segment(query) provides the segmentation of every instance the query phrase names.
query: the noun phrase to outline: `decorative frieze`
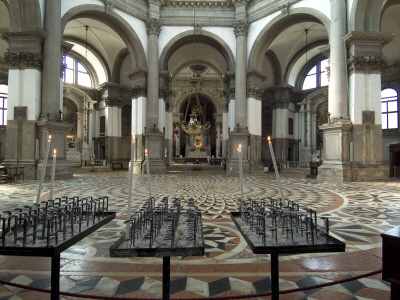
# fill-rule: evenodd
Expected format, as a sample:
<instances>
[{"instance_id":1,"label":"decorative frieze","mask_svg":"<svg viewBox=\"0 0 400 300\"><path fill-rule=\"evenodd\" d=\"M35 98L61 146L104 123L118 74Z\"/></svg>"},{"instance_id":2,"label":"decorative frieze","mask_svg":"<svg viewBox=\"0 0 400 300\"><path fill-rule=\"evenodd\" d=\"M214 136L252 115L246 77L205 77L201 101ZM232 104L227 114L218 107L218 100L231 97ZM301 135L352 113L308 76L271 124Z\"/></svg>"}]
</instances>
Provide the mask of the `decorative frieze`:
<instances>
[{"instance_id":1,"label":"decorative frieze","mask_svg":"<svg viewBox=\"0 0 400 300\"><path fill-rule=\"evenodd\" d=\"M249 25L247 21L248 20L239 20L241 21L237 21L233 22L234 32L234 33L236 37L244 35L245 36L247 36L248 32Z\"/></svg>"},{"instance_id":2,"label":"decorative frieze","mask_svg":"<svg viewBox=\"0 0 400 300\"><path fill-rule=\"evenodd\" d=\"M7 52L5 53L4 54L4 59L8 64L10 69L36 69L41 70L43 60L43 56L39 53L23 52Z\"/></svg>"},{"instance_id":3,"label":"decorative frieze","mask_svg":"<svg viewBox=\"0 0 400 300\"><path fill-rule=\"evenodd\" d=\"M161 31L161 20L160 20L156 18L148 18L146 21L146 25L147 33L148 35L153 34L159 36Z\"/></svg>"}]
</instances>

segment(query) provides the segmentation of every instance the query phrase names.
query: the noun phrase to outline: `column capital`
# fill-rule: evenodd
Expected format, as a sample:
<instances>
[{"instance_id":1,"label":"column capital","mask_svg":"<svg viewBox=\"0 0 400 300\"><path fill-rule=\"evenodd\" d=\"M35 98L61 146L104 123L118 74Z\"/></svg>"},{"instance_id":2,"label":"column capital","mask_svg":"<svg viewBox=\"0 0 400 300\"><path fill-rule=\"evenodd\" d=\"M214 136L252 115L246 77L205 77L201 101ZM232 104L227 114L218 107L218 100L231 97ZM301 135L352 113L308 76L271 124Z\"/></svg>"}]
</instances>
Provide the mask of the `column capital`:
<instances>
[{"instance_id":1,"label":"column capital","mask_svg":"<svg viewBox=\"0 0 400 300\"><path fill-rule=\"evenodd\" d=\"M159 35L161 31L161 20L156 18L147 18L146 23L147 34L150 35L150 34L154 34L158 36L160 36Z\"/></svg>"},{"instance_id":2,"label":"column capital","mask_svg":"<svg viewBox=\"0 0 400 300\"><path fill-rule=\"evenodd\" d=\"M259 100L261 100L261 89L260 89L257 87L252 85L247 88L247 98L253 98Z\"/></svg>"},{"instance_id":3,"label":"column capital","mask_svg":"<svg viewBox=\"0 0 400 300\"><path fill-rule=\"evenodd\" d=\"M39 53L35 52L7 52L5 53L4 54L4 58L5 62L7 62L11 70L12 69L34 69L41 70L43 60L43 56Z\"/></svg>"},{"instance_id":4,"label":"column capital","mask_svg":"<svg viewBox=\"0 0 400 300\"><path fill-rule=\"evenodd\" d=\"M386 59L384 57L360 56L353 55L347 60L349 71L349 73L360 72L364 72L371 73L376 72L380 73L382 69L386 67L387 63Z\"/></svg>"},{"instance_id":5,"label":"column capital","mask_svg":"<svg viewBox=\"0 0 400 300\"><path fill-rule=\"evenodd\" d=\"M249 25L247 19L244 20L234 21L233 24L234 29L234 33L236 37L241 36L247 36L248 32Z\"/></svg>"},{"instance_id":6,"label":"column capital","mask_svg":"<svg viewBox=\"0 0 400 300\"><path fill-rule=\"evenodd\" d=\"M136 86L132 88L131 93L133 98L146 97L147 95L147 86L143 84L141 85L136 85Z\"/></svg>"}]
</instances>

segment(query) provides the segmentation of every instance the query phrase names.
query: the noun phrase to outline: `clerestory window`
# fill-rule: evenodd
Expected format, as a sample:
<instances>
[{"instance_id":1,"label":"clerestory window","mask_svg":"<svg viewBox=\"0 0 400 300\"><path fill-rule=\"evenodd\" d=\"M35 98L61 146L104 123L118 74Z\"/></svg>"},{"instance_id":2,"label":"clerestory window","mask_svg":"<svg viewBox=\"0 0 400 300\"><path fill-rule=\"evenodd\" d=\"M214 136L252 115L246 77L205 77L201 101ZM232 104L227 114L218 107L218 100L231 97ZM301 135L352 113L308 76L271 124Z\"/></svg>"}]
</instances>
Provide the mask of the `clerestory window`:
<instances>
[{"instance_id":1,"label":"clerestory window","mask_svg":"<svg viewBox=\"0 0 400 300\"><path fill-rule=\"evenodd\" d=\"M395 89L391 88L388 88L381 91L382 118L382 129L391 129L398 128L398 93Z\"/></svg>"},{"instance_id":2,"label":"clerestory window","mask_svg":"<svg viewBox=\"0 0 400 300\"><path fill-rule=\"evenodd\" d=\"M0 126L3 125L3 126L7 125L7 108L8 90L8 86L6 85L0 85Z\"/></svg>"},{"instance_id":3,"label":"clerestory window","mask_svg":"<svg viewBox=\"0 0 400 300\"><path fill-rule=\"evenodd\" d=\"M74 58L69 56L64 56L63 58L65 66L63 77L63 82L73 84L89 87L92 87L92 80L90 74L81 62Z\"/></svg>"},{"instance_id":4,"label":"clerestory window","mask_svg":"<svg viewBox=\"0 0 400 300\"><path fill-rule=\"evenodd\" d=\"M328 74L327 68L329 67L329 63L328 59L324 59L319 61L309 69L308 70L307 75L304 77L302 85L302 90L314 89L316 88L323 87L329 85Z\"/></svg>"}]
</instances>

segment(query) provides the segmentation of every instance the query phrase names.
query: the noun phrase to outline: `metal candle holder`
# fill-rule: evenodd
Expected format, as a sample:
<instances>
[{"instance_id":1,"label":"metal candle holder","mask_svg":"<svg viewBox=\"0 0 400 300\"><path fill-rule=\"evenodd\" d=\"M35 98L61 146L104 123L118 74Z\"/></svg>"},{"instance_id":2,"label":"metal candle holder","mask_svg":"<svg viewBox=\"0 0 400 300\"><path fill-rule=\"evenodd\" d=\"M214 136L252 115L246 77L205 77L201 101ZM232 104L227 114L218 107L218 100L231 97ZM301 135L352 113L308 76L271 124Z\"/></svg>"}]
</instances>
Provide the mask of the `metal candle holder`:
<instances>
[{"instance_id":1,"label":"metal candle holder","mask_svg":"<svg viewBox=\"0 0 400 300\"><path fill-rule=\"evenodd\" d=\"M279 299L279 267L278 254L284 254L312 253L325 252L345 252L345 243L342 242L329 235L329 220L325 217L320 218L322 225L318 224L317 212L310 208L301 208L300 205L290 200L285 201L268 197L266 198L254 199L248 198L244 204L244 211L231 213L232 219L247 242L249 246L255 254L271 254L271 277L272 299L275 300Z\"/></svg>"}]
</instances>

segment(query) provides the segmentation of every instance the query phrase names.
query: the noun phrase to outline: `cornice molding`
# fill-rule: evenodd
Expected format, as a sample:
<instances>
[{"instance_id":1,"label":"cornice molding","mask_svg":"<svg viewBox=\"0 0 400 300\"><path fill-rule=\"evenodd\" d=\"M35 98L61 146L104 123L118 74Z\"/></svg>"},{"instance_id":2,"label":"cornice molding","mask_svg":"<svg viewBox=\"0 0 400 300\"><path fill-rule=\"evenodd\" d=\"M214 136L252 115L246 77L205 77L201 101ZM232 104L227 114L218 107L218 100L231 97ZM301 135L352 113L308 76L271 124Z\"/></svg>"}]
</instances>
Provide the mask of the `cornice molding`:
<instances>
[{"instance_id":1,"label":"cornice molding","mask_svg":"<svg viewBox=\"0 0 400 300\"><path fill-rule=\"evenodd\" d=\"M382 47L386 45L394 39L394 33L376 32L351 31L351 32L347 34L344 38L346 43L351 44L349 43L360 44L369 44L378 45Z\"/></svg>"}]
</instances>

